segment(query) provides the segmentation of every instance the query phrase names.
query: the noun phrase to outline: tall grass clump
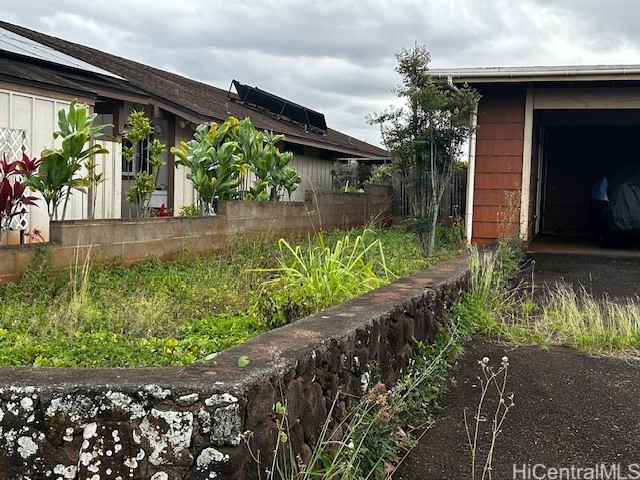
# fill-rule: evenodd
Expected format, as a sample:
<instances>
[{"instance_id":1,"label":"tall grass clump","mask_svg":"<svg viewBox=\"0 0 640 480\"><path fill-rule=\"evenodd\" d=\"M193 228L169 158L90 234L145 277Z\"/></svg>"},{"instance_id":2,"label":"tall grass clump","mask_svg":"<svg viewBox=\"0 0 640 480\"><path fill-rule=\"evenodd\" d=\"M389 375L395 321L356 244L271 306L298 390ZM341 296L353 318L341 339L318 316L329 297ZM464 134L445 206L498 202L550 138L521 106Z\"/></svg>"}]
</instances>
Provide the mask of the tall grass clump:
<instances>
[{"instance_id":1,"label":"tall grass clump","mask_svg":"<svg viewBox=\"0 0 640 480\"><path fill-rule=\"evenodd\" d=\"M597 299L582 287L577 289L565 283L557 283L544 294L539 311L536 315L521 318L521 322L513 324L509 330L509 335L512 340L521 342L565 345L592 353L611 354L631 354L637 357L640 352L640 302L637 298L620 301L612 301L608 298Z\"/></svg>"},{"instance_id":2,"label":"tall grass clump","mask_svg":"<svg viewBox=\"0 0 640 480\"><path fill-rule=\"evenodd\" d=\"M470 273L468 290L464 293L462 301L455 305L454 308L457 314L467 319L481 331L488 333L499 333L501 329L499 317L511 315L519 300L516 289L511 288L509 282L516 272L522 258L521 250L516 243L501 241L495 249L478 249L476 245L469 246L469 259Z\"/></svg>"},{"instance_id":3,"label":"tall grass clump","mask_svg":"<svg viewBox=\"0 0 640 480\"><path fill-rule=\"evenodd\" d=\"M501 242L495 251L481 251L474 247L470 248L470 274L469 289L463 297L464 301L454 307L460 315L474 319L479 331L516 343L530 343L544 345L564 345L592 353L612 355L640 356L640 298L613 300L607 297L596 298L583 287L577 287L564 283L557 283L552 286L536 287L532 280L531 285L522 284L514 285L513 279L522 258L520 252L510 244Z\"/></svg>"},{"instance_id":4,"label":"tall grass clump","mask_svg":"<svg viewBox=\"0 0 640 480\"><path fill-rule=\"evenodd\" d=\"M279 326L290 322L300 317L374 289L393 280L395 276L387 266L381 240L368 238L375 235L372 231L366 230L361 234L354 236L348 233L331 245L326 244L322 235L317 235L317 245L310 244L305 249L300 245L292 246L285 238L278 241L278 267L266 270L275 276L271 279L262 283L261 294L255 308L270 326Z\"/></svg>"}]
</instances>

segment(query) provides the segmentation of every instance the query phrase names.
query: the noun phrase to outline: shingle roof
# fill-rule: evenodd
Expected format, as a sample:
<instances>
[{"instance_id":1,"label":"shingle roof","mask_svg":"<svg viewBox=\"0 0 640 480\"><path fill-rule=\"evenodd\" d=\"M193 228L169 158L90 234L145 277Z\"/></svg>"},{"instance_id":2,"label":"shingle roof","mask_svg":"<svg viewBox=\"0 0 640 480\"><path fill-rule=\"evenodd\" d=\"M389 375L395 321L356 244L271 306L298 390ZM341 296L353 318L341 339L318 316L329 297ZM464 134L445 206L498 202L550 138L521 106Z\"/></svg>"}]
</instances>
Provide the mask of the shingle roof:
<instances>
[{"instance_id":1,"label":"shingle roof","mask_svg":"<svg viewBox=\"0 0 640 480\"><path fill-rule=\"evenodd\" d=\"M0 21L1 27L115 74L126 79L132 92L147 95L163 106L187 119L197 121L225 120L230 114L240 118L250 117L255 127L285 134L289 142L314 146L338 152L343 156L348 155L364 157L388 157L388 152L380 148L331 129L324 135L304 131L304 127L279 120L275 117L238 103L228 97L228 91L149 66L18 26ZM86 85L76 84L67 75L57 79L61 85L82 90ZM110 78L110 88L124 88L124 84ZM42 79L42 75L34 66L32 74Z\"/></svg>"}]
</instances>

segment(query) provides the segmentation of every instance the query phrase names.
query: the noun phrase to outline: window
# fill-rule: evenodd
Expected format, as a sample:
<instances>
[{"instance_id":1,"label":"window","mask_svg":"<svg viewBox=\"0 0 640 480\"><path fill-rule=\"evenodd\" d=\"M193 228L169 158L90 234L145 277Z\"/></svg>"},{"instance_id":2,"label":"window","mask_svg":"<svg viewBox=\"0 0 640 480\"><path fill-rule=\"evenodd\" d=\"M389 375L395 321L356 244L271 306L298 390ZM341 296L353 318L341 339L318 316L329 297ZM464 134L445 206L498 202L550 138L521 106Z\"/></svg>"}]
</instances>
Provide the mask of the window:
<instances>
[{"instance_id":1,"label":"window","mask_svg":"<svg viewBox=\"0 0 640 480\"><path fill-rule=\"evenodd\" d=\"M153 139L148 137L139 143L138 142L133 161L128 161L123 155L122 160L122 175L126 178L132 178L142 171L146 171L147 173L151 173L151 168L148 161L149 159L148 143ZM126 148L131 147L131 142L123 137L122 142L123 149Z\"/></svg>"}]
</instances>

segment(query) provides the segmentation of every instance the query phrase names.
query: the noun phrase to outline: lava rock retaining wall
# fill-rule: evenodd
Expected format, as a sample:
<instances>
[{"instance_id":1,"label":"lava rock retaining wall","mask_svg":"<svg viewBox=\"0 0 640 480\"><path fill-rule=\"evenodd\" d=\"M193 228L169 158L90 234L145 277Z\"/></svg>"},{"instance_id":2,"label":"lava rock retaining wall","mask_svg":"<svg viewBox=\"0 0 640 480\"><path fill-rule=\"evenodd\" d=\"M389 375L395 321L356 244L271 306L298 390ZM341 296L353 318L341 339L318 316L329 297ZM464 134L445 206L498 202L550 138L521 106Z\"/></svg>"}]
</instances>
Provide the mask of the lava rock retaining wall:
<instances>
[{"instance_id":1,"label":"lava rock retaining wall","mask_svg":"<svg viewBox=\"0 0 640 480\"><path fill-rule=\"evenodd\" d=\"M274 403L287 400L292 445L305 457L310 453L338 390L359 396L369 383L369 367L374 361L382 381L392 385L407 367L412 351L412 339L431 340L450 302L458 297L465 286L469 265L464 255L263 335L218 354L215 365L159 369L69 369L14 367L0 368L0 479L143 479L162 480L185 479L256 479L257 467L241 437L245 431L252 431L252 452L260 451L264 469L277 434ZM247 356L249 364L241 368L237 359Z\"/></svg>"}]
</instances>

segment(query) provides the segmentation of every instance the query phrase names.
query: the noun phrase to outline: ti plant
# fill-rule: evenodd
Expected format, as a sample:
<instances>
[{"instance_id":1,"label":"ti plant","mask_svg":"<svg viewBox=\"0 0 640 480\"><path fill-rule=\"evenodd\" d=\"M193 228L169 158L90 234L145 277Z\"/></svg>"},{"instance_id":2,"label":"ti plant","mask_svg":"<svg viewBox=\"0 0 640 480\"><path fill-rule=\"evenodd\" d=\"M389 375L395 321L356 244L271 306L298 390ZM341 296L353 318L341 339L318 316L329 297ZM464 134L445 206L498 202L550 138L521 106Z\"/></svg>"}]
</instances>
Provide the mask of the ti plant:
<instances>
[{"instance_id":1,"label":"ti plant","mask_svg":"<svg viewBox=\"0 0 640 480\"><path fill-rule=\"evenodd\" d=\"M177 157L176 164L187 167L190 171L186 176L194 185L199 197L200 211L201 215L215 214L217 200L230 200L237 195L238 187L242 180L242 175L246 175L248 169L236 153L239 148L238 143L230 138L230 130L239 127L239 121L233 117L229 117L226 121L219 125L214 122L210 124L201 124L196 129L193 140L181 143L179 148L171 147L171 153Z\"/></svg>"},{"instance_id":2,"label":"ti plant","mask_svg":"<svg viewBox=\"0 0 640 480\"><path fill-rule=\"evenodd\" d=\"M36 205L37 197L26 195L27 191L26 180L36 174L37 170L41 163L40 159L31 159L24 153L21 161L7 161L6 156L0 160L0 244L2 244L10 227L13 218L23 213L27 205Z\"/></svg>"},{"instance_id":3,"label":"ti plant","mask_svg":"<svg viewBox=\"0 0 640 480\"><path fill-rule=\"evenodd\" d=\"M42 152L42 161L39 168L38 175L31 175L26 180L26 185L41 192L47 206L50 220L65 220L69 198L74 190L86 193L88 188L95 184L90 178L78 176L82 168L87 166L87 162L92 162L93 157L97 154L104 154L109 152L102 145L94 143L94 140L104 136L103 130L108 125L91 125L97 114L88 115L88 105L77 105L77 100L72 100L67 113L63 108L58 114L58 124L59 130L53 133L54 139L61 138L61 147L57 149L47 149ZM60 219L58 208L62 203L63 207ZM93 167L95 172L95 163L90 163Z\"/></svg>"},{"instance_id":4,"label":"ti plant","mask_svg":"<svg viewBox=\"0 0 640 480\"><path fill-rule=\"evenodd\" d=\"M127 119L127 127L123 137L128 140L129 145L123 147L123 157L132 164L134 179L127 195L127 200L136 207L136 216L141 217L150 216L149 201L156 185L159 169L163 164L162 155L166 150L166 146L157 139L149 140L154 128L144 111L133 110ZM139 146L143 141L148 141L148 169L142 169L137 161L140 150Z\"/></svg>"},{"instance_id":5,"label":"ti plant","mask_svg":"<svg viewBox=\"0 0 640 480\"><path fill-rule=\"evenodd\" d=\"M97 197L96 192L98 185L106 181L103 172L96 172L97 164L93 159L87 161L85 165L87 173L86 177L89 183L90 189L91 194L90 199L91 204L90 215L92 219L95 217L96 207L96 203Z\"/></svg>"}]
</instances>

